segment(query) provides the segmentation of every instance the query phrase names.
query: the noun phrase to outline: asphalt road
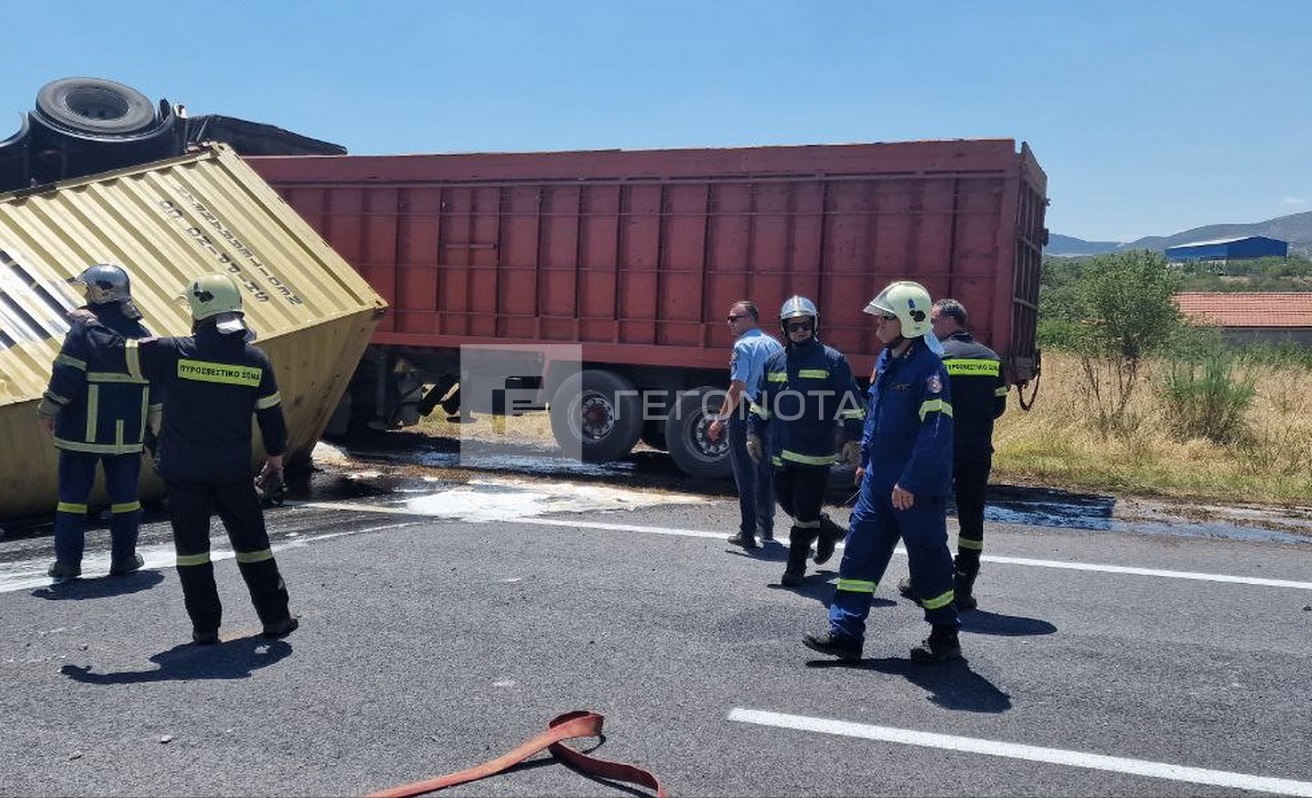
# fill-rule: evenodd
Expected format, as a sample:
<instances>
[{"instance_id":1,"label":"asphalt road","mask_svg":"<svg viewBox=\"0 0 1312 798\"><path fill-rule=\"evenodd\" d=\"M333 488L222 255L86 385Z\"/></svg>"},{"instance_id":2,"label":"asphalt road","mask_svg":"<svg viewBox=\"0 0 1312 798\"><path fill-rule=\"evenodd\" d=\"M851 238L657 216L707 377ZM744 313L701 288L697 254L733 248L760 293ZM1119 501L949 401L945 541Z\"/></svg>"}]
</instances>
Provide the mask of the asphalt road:
<instances>
[{"instance_id":1,"label":"asphalt road","mask_svg":"<svg viewBox=\"0 0 1312 798\"><path fill-rule=\"evenodd\" d=\"M0 540L0 795L356 795L473 766L535 735L562 711L590 709L606 715L606 738L595 754L647 768L676 796L997 795L1236 795L1261 791L1312 796L1312 544L1189 538L1156 533L990 524L977 611L963 615L966 662L936 667L910 663L907 650L928 632L918 610L892 589L907 567L899 553L877 593L864 660L852 666L821 661L799 644L803 632L821 630L838 560L815 571L801 590L782 590L783 546L748 555L723 543L737 519L733 500L663 494L647 505L618 498L606 505L633 509L559 508L532 494L529 511L433 517L446 504L492 510L517 488L497 485L472 497L380 496L291 505L269 511L280 563L303 627L285 641L265 642L232 560L216 564L226 609L221 646L193 647L163 522L154 519L142 537L149 568L129 578L91 578L52 588L41 574L50 557L48 537ZM544 755L510 773L447 791L450 795L561 796L645 794L581 776ZM89 578L108 565L93 556L85 563Z\"/></svg>"}]
</instances>

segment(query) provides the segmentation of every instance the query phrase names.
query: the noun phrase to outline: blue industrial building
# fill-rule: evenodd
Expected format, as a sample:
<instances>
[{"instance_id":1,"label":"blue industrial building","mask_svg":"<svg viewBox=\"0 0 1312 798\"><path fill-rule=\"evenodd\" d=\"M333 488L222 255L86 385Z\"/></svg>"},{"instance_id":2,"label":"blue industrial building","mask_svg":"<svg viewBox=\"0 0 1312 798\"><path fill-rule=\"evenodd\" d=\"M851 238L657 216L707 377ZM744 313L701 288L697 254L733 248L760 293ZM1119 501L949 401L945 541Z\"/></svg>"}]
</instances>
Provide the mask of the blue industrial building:
<instances>
[{"instance_id":1,"label":"blue industrial building","mask_svg":"<svg viewBox=\"0 0 1312 798\"><path fill-rule=\"evenodd\" d=\"M1165 256L1168 261L1222 261L1259 258L1264 257L1288 257L1288 242L1261 236L1249 236L1188 243L1166 248Z\"/></svg>"}]
</instances>

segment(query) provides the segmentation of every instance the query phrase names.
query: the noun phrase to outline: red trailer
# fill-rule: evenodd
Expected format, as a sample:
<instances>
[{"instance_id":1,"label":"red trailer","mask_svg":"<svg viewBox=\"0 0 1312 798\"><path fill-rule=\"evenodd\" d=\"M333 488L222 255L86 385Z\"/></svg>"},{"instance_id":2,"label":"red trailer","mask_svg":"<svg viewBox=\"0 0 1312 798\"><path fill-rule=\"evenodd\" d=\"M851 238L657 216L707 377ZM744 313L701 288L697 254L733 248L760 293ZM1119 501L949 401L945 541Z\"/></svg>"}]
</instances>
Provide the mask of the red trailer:
<instances>
[{"instance_id":1,"label":"red trailer","mask_svg":"<svg viewBox=\"0 0 1312 798\"><path fill-rule=\"evenodd\" d=\"M1007 139L920 142L723 149L385 156L254 157L248 161L392 306L379 326L351 391L352 413L393 426L413 422L442 403L453 412L463 351L518 352L537 363L510 373L537 373L542 380L526 382L551 406L556 437L596 461L624 456L639 438L670 451L682 468L694 474L727 473L723 445L706 440L700 407L706 391L725 387L731 337L723 316L736 299L753 299L763 310L762 327L777 334L775 311L793 293L813 298L821 311L821 338L847 355L858 374L868 374L880 346L862 307L890 280L915 279L935 297L954 296L968 307L975 334L1001 354L1011 383L1022 386L1037 375L1036 320L1047 179L1027 146ZM551 344L579 344L583 370L574 380L552 375ZM469 404L467 385L457 389Z\"/></svg>"}]
</instances>

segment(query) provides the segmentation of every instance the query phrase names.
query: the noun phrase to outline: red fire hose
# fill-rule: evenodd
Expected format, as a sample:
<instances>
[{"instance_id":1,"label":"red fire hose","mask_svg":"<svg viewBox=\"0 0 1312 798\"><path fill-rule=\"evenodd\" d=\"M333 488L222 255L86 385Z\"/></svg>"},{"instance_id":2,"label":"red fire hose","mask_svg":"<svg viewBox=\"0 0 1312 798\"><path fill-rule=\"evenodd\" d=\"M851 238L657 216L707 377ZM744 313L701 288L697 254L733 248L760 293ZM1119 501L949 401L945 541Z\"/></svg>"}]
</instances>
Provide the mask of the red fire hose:
<instances>
[{"instance_id":1,"label":"red fire hose","mask_svg":"<svg viewBox=\"0 0 1312 798\"><path fill-rule=\"evenodd\" d=\"M504 771L546 748L557 759L563 761L585 773L607 779L635 784L655 791L656 798L667 798L668 794L657 778L649 772L632 765L591 757L563 744L564 740L583 737L603 738L602 729L604 718L601 714L589 711L572 711L558 716L550 721L548 730L499 757L476 767L372 793L366 798L409 798L484 778Z\"/></svg>"}]
</instances>

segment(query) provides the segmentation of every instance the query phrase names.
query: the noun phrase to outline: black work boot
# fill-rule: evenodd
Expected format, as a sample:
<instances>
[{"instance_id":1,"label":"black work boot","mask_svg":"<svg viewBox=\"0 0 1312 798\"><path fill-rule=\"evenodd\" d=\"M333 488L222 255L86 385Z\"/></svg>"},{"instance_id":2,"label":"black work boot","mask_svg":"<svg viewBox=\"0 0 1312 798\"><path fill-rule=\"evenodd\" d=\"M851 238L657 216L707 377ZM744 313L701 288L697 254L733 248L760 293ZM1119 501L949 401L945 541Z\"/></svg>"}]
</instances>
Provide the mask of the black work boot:
<instances>
[{"instance_id":1,"label":"black work boot","mask_svg":"<svg viewBox=\"0 0 1312 798\"><path fill-rule=\"evenodd\" d=\"M845 661L855 661L861 659L862 641L845 635L837 634L831 631L819 635L807 634L803 636L803 644L807 647L820 653L832 656Z\"/></svg>"},{"instance_id":2,"label":"black work boot","mask_svg":"<svg viewBox=\"0 0 1312 798\"><path fill-rule=\"evenodd\" d=\"M806 567L806 560L809 553L811 540L816 532L811 529L794 526L790 528L789 539L789 549L786 569L780 581L784 586L797 587L803 584Z\"/></svg>"},{"instance_id":3,"label":"black work boot","mask_svg":"<svg viewBox=\"0 0 1312 798\"><path fill-rule=\"evenodd\" d=\"M930 664L937 664L962 657L962 651L959 641L956 626L934 625L928 638L919 645L911 649L910 654L911 661Z\"/></svg>"},{"instance_id":4,"label":"black work boot","mask_svg":"<svg viewBox=\"0 0 1312 798\"><path fill-rule=\"evenodd\" d=\"M909 575L902 578L898 583L897 588L900 595L919 604L920 599L913 586L911 578Z\"/></svg>"},{"instance_id":5,"label":"black work boot","mask_svg":"<svg viewBox=\"0 0 1312 798\"><path fill-rule=\"evenodd\" d=\"M956 609L974 609L980 604L971 593L975 591L975 579L980 571L979 557L972 560L963 560L962 555L958 554L953 560L953 565L955 572L953 583L953 590L956 594Z\"/></svg>"},{"instance_id":6,"label":"black work boot","mask_svg":"<svg viewBox=\"0 0 1312 798\"><path fill-rule=\"evenodd\" d=\"M747 550L757 549L759 547L754 535L746 534L740 531L726 540L731 545L739 546Z\"/></svg>"},{"instance_id":7,"label":"black work boot","mask_svg":"<svg viewBox=\"0 0 1312 798\"><path fill-rule=\"evenodd\" d=\"M846 530L835 522L827 514L821 513L820 518L821 524L817 541L814 562L818 565L827 562L832 556L838 542L846 536Z\"/></svg>"},{"instance_id":8,"label":"black work boot","mask_svg":"<svg viewBox=\"0 0 1312 798\"><path fill-rule=\"evenodd\" d=\"M972 610L976 608L978 603L973 594L973 586L978 572L969 572L956 570L954 580L954 586L955 600L958 610Z\"/></svg>"}]
</instances>

